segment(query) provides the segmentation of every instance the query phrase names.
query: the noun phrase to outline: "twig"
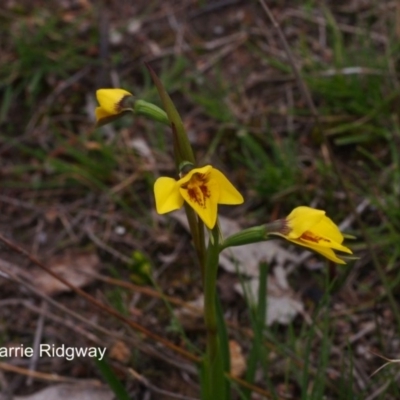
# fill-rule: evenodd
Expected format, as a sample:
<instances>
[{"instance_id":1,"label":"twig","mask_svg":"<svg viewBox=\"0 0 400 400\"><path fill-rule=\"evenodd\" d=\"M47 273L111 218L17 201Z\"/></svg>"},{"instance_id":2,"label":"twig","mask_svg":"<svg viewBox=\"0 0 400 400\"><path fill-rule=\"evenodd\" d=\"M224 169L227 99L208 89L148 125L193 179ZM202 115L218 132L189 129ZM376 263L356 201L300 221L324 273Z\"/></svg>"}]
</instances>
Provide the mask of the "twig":
<instances>
[{"instance_id":1,"label":"twig","mask_svg":"<svg viewBox=\"0 0 400 400\"><path fill-rule=\"evenodd\" d=\"M198 400L198 399L191 397L170 392L159 388L149 382L145 377L141 375L131 368L127 369L131 375L137 380L145 386L151 391L157 394L163 395L168 397L169 398L173 398L183 400Z\"/></svg>"},{"instance_id":2,"label":"twig","mask_svg":"<svg viewBox=\"0 0 400 400\"><path fill-rule=\"evenodd\" d=\"M195 375L196 372L192 365L186 364L176 361L171 357L166 356L158 350L154 350L141 341L133 337L111 331L95 323L91 320L73 311L40 292L35 288L29 284L12 276L11 277L13 280L26 288L50 304L55 308L63 312L73 318L73 320L66 319L65 316L61 317L54 315L48 311L43 312L39 307L32 305L29 301L16 299L7 299L0 302L0 306L3 307L6 305L21 305L36 313L43 313L45 317L74 331L80 334L78 336L86 337L89 341L98 344L104 345L95 335L76 324L75 320L82 322L85 325L103 334L108 338L116 340L121 340L128 343L147 355L160 359L166 363Z\"/></svg>"},{"instance_id":3,"label":"twig","mask_svg":"<svg viewBox=\"0 0 400 400\"><path fill-rule=\"evenodd\" d=\"M89 319L83 317L78 314L74 313L67 309L66 313L82 322L86 325L104 334L108 339L121 340L136 348L141 352L161 360L168 364L193 375L197 374L196 369L191 365L183 363L165 355L158 350L155 350L149 347L144 343L133 337L110 331L96 324ZM94 334L76 324L76 322L69 320L64 317L59 317L48 312L45 312L46 317L58 324L63 325L79 334L79 336L85 337L92 342L104 346L104 343ZM39 308L26 301L22 301L23 305L32 311L37 313L41 312ZM56 307L60 306L58 303Z\"/></svg>"},{"instance_id":4,"label":"twig","mask_svg":"<svg viewBox=\"0 0 400 400\"><path fill-rule=\"evenodd\" d=\"M0 272L8 279L10 279L22 286L57 309L65 313L75 319L103 334L107 337L118 340L122 340L134 346L147 355L160 359L169 364L193 374L196 372L191 365L185 364L180 361L176 361L171 357L165 355L158 350L153 350L141 341L131 336L116 333L108 330L89 319L77 313L54 300L40 291L30 284L19 278L13 271L10 266L5 263L0 263ZM12 299L0 300L0 307L11 305L22 304L27 308L37 313L42 313L48 318L56 322L64 325L71 329L78 331L96 344L98 342L97 338L92 334L77 327L76 323L63 318L59 318L46 311L44 311L24 300Z\"/></svg>"},{"instance_id":5,"label":"twig","mask_svg":"<svg viewBox=\"0 0 400 400\"><path fill-rule=\"evenodd\" d=\"M314 104L309 90L301 76L287 41L278 23L271 12L269 8L266 4L264 0L258 0L274 27L277 31L279 38L281 41L285 51L294 74L309 108L317 123L319 124L318 117L318 112Z\"/></svg>"},{"instance_id":6,"label":"twig","mask_svg":"<svg viewBox=\"0 0 400 400\"><path fill-rule=\"evenodd\" d=\"M112 255L116 258L127 264L130 264L132 260L128 257L109 246L96 236L93 232L89 227L85 227L85 231L91 240L99 247Z\"/></svg>"},{"instance_id":7,"label":"twig","mask_svg":"<svg viewBox=\"0 0 400 400\"><path fill-rule=\"evenodd\" d=\"M220 1L215 1L211 2L198 10L194 11L189 14L189 19L193 19L198 17L207 13L214 12L221 8L238 4L242 0L218 0Z\"/></svg>"},{"instance_id":8,"label":"twig","mask_svg":"<svg viewBox=\"0 0 400 400\"><path fill-rule=\"evenodd\" d=\"M227 45L220 50L219 49L218 53L210 57L210 59L205 63L197 68L198 72L203 73L204 73L209 69L216 63L225 57L233 53L234 50L238 48L249 39L247 34L242 34L244 35L240 35L239 39L235 42Z\"/></svg>"},{"instance_id":9,"label":"twig","mask_svg":"<svg viewBox=\"0 0 400 400\"><path fill-rule=\"evenodd\" d=\"M378 42L386 45L388 42L388 38L384 35L373 31L369 31L354 26L341 23L336 24L340 30L344 32L364 37L368 37ZM320 26L324 27L328 26L328 23L324 17L315 15L311 15L303 11L293 8L285 12L285 16L290 17L295 17L303 19L307 21L315 23Z\"/></svg>"},{"instance_id":10,"label":"twig","mask_svg":"<svg viewBox=\"0 0 400 400\"><path fill-rule=\"evenodd\" d=\"M95 306L103 312L113 316L128 325L135 330L141 333L147 337L159 343L181 355L183 357L196 363L200 363L200 358L158 335L152 332L135 322L129 319L111 307L100 302L92 296L72 284L46 266L35 257L28 252L5 237L0 233L0 241L7 245L12 250L28 258L31 262L35 264L76 293L87 300L90 303Z\"/></svg>"},{"instance_id":11,"label":"twig","mask_svg":"<svg viewBox=\"0 0 400 400\"><path fill-rule=\"evenodd\" d=\"M3 400L14 400L14 398L9 386L7 379L6 379L4 374L3 371L0 370L0 386L2 390L1 389L0 399Z\"/></svg>"},{"instance_id":12,"label":"twig","mask_svg":"<svg viewBox=\"0 0 400 400\"><path fill-rule=\"evenodd\" d=\"M46 381L56 382L75 383L82 383L82 379L77 379L61 376L54 373L46 373L34 371L31 371L28 369L20 367L3 362L0 362L0 369L10 372L14 372L19 374ZM84 380L85 384L100 385L102 384L97 380Z\"/></svg>"},{"instance_id":13,"label":"twig","mask_svg":"<svg viewBox=\"0 0 400 400\"><path fill-rule=\"evenodd\" d=\"M166 295L152 288L138 285L128 282L96 273L87 271L81 271L85 274L107 283L124 288L128 289L136 293L140 293L150 297L156 298L161 300L164 299L168 301L169 303L183 307L197 313L201 312L201 309L190 304L184 301L177 298Z\"/></svg>"},{"instance_id":14,"label":"twig","mask_svg":"<svg viewBox=\"0 0 400 400\"><path fill-rule=\"evenodd\" d=\"M392 382L396 382L400 377L400 372L398 373L397 373L393 379L387 380L386 381L386 382L373 393L369 396L364 399L367 400L373 400L382 394Z\"/></svg>"},{"instance_id":15,"label":"twig","mask_svg":"<svg viewBox=\"0 0 400 400\"><path fill-rule=\"evenodd\" d=\"M263 398L268 399L285 400L281 396L273 395L269 392L268 391L257 386L253 385L242 379L237 377L233 377L232 375L228 374L226 374L227 377L241 386L252 390L252 392L257 393L263 396Z\"/></svg>"},{"instance_id":16,"label":"twig","mask_svg":"<svg viewBox=\"0 0 400 400\"><path fill-rule=\"evenodd\" d=\"M33 349L33 355L29 362L29 371L33 372L36 368L39 358L39 354L40 354L39 350L42 337L45 317L45 312L47 308L47 303L42 299L41 310L38 320L34 338ZM33 375L29 375L29 376L26 382L27 386L32 385L33 379Z\"/></svg>"},{"instance_id":17,"label":"twig","mask_svg":"<svg viewBox=\"0 0 400 400\"><path fill-rule=\"evenodd\" d=\"M103 334L108 338L112 338L116 340L122 340L137 348L142 352L150 356L160 359L168 364L192 374L197 374L193 366L176 361L171 357L166 356L158 350L154 350L150 348L144 343L132 337L110 331L66 307L36 289L35 287L19 278L13 271L9 265L3 262L0 266L0 272L7 278L17 283L44 300L47 303L77 320ZM0 301L0 307L4 307L10 305L22 305L32 311L44 316L58 324L61 324L79 333L79 336L85 337L94 343L101 344L100 340L93 334L77 325L76 322L69 320L64 317L58 317L32 304L28 301L19 299L6 299ZM5 389L5 384L1 386ZM28 375L31 377L34 375Z\"/></svg>"},{"instance_id":18,"label":"twig","mask_svg":"<svg viewBox=\"0 0 400 400\"><path fill-rule=\"evenodd\" d=\"M55 103L56 98L65 90L77 82L90 72L90 67L85 67L78 71L67 79L61 82L53 91L42 103L37 110L33 113L32 117L26 126L25 135L29 135L32 131L41 117L45 114L46 108L50 106Z\"/></svg>"}]
</instances>

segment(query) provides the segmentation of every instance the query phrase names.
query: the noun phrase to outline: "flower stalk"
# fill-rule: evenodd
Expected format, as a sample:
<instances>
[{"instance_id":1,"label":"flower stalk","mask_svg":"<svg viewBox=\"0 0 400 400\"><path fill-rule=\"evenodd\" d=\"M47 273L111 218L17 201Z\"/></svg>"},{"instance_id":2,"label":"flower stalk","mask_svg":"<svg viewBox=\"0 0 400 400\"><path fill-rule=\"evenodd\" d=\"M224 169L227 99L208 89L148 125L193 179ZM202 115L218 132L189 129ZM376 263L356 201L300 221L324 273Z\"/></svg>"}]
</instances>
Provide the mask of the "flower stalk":
<instances>
[{"instance_id":1,"label":"flower stalk","mask_svg":"<svg viewBox=\"0 0 400 400\"><path fill-rule=\"evenodd\" d=\"M169 120L167 115L164 110L155 105L144 100L139 99L135 101L133 110L135 114L146 117L150 119L164 124L165 125L170 125Z\"/></svg>"},{"instance_id":2,"label":"flower stalk","mask_svg":"<svg viewBox=\"0 0 400 400\"><path fill-rule=\"evenodd\" d=\"M217 305L216 290L217 273L219 261L219 243L220 233L217 224L209 233L209 241L206 253L206 259L204 281L204 318L206 330L206 352L204 362L204 388L205 392L202 398L207 399L219 399L223 400L227 398L228 394L227 390L228 386L225 376L223 350L218 331Z\"/></svg>"},{"instance_id":3,"label":"flower stalk","mask_svg":"<svg viewBox=\"0 0 400 400\"><path fill-rule=\"evenodd\" d=\"M257 226L245 229L230 236L223 241L220 246L220 252L227 248L232 247L255 243L265 241L268 239L268 233L266 224L265 225Z\"/></svg>"}]
</instances>

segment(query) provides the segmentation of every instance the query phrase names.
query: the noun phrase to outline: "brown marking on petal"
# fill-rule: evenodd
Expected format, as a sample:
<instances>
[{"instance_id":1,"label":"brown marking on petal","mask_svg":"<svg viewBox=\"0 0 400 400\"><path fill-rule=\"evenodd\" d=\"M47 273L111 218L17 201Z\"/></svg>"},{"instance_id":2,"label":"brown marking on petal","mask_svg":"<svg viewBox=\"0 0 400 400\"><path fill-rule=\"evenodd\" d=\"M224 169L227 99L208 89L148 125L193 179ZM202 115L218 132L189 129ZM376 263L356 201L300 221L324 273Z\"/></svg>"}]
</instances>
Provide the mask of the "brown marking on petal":
<instances>
[{"instance_id":1,"label":"brown marking on petal","mask_svg":"<svg viewBox=\"0 0 400 400\"><path fill-rule=\"evenodd\" d=\"M210 192L207 186L205 185L207 184L202 184L201 186L200 184L200 189L204 198L209 198L210 196Z\"/></svg>"},{"instance_id":2,"label":"brown marking on petal","mask_svg":"<svg viewBox=\"0 0 400 400\"><path fill-rule=\"evenodd\" d=\"M280 227L275 229L277 230L277 231L286 236L289 235L289 234L292 230L289 225L288 221L285 219L281 219L279 220L274 221L274 225L275 224Z\"/></svg>"},{"instance_id":3,"label":"brown marking on petal","mask_svg":"<svg viewBox=\"0 0 400 400\"><path fill-rule=\"evenodd\" d=\"M122 108L122 103L123 99L122 99L117 103L115 103L114 107L116 112L119 113L120 113L123 107Z\"/></svg>"},{"instance_id":4,"label":"brown marking on petal","mask_svg":"<svg viewBox=\"0 0 400 400\"><path fill-rule=\"evenodd\" d=\"M208 181L208 177L204 174L194 173L189 182L182 186L182 188L187 190L188 195L191 201L199 205L204 208L206 208L206 199L210 198L211 194L207 185Z\"/></svg>"},{"instance_id":5,"label":"brown marking on petal","mask_svg":"<svg viewBox=\"0 0 400 400\"><path fill-rule=\"evenodd\" d=\"M119 113L122 111L125 106L124 103L125 99L131 97L128 95L124 95L119 102L115 103L114 107L116 112Z\"/></svg>"},{"instance_id":6,"label":"brown marking on petal","mask_svg":"<svg viewBox=\"0 0 400 400\"><path fill-rule=\"evenodd\" d=\"M317 243L317 244L322 241L330 243L331 242L329 239L315 235L311 232L307 231L300 236L300 240L301 239L308 241Z\"/></svg>"}]
</instances>

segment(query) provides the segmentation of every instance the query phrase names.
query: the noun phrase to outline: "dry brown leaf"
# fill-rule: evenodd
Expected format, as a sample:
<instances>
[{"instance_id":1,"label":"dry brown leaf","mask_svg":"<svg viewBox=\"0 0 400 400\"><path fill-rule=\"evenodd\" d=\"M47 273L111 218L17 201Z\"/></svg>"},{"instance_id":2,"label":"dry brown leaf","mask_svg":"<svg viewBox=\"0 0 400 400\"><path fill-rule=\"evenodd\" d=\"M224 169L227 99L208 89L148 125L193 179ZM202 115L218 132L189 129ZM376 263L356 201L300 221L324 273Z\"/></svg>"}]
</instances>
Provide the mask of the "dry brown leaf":
<instances>
[{"instance_id":1,"label":"dry brown leaf","mask_svg":"<svg viewBox=\"0 0 400 400\"><path fill-rule=\"evenodd\" d=\"M91 385L80 383L78 384L64 384L51 386L28 396L14 396L13 400L63 400L67 399L80 400L114 400L114 393L105 385ZM6 397L0 396L0 400L6 400Z\"/></svg>"},{"instance_id":2,"label":"dry brown leaf","mask_svg":"<svg viewBox=\"0 0 400 400\"><path fill-rule=\"evenodd\" d=\"M142 25L142 21L136 18L133 18L129 20L127 26L127 32L132 35L134 35L140 32Z\"/></svg>"},{"instance_id":3,"label":"dry brown leaf","mask_svg":"<svg viewBox=\"0 0 400 400\"><path fill-rule=\"evenodd\" d=\"M156 161L154 157L153 151L146 140L145 139L140 137L137 137L132 139L128 141L129 146L135 150L143 161L145 161L145 165L142 166L144 167L153 170L155 165L156 165Z\"/></svg>"},{"instance_id":4,"label":"dry brown leaf","mask_svg":"<svg viewBox=\"0 0 400 400\"><path fill-rule=\"evenodd\" d=\"M247 367L245 358L243 354L242 349L238 342L234 341L235 340L230 340L229 342L230 358L231 367L230 372L232 376L237 377L241 377L244 373Z\"/></svg>"},{"instance_id":5,"label":"dry brown leaf","mask_svg":"<svg viewBox=\"0 0 400 400\"><path fill-rule=\"evenodd\" d=\"M44 215L47 222L51 223L50 224L54 223L59 216L60 213L59 212L57 209L57 207L49 207L46 211Z\"/></svg>"},{"instance_id":6,"label":"dry brown leaf","mask_svg":"<svg viewBox=\"0 0 400 400\"><path fill-rule=\"evenodd\" d=\"M89 284L95 279L84 272L98 272L100 265L100 261L97 255L92 252L86 252L68 251L70 252L55 256L47 261L46 263L52 271L56 273L75 286L80 288ZM45 271L38 268L32 268L31 272L31 280L36 287L44 293L50 296L64 292L70 291L70 289L58 280L54 278Z\"/></svg>"},{"instance_id":7,"label":"dry brown leaf","mask_svg":"<svg viewBox=\"0 0 400 400\"><path fill-rule=\"evenodd\" d=\"M29 280L31 279L29 274L26 270L21 268L15 264L12 263L3 259L0 259L0 270L8 271L12 274L15 274L21 277L23 277ZM0 286L7 283L9 281L5 279L0 279ZM2 274L0 276L3 276L3 272Z\"/></svg>"},{"instance_id":8,"label":"dry brown leaf","mask_svg":"<svg viewBox=\"0 0 400 400\"><path fill-rule=\"evenodd\" d=\"M100 150L102 149L102 145L98 142L94 141L86 141L84 144L85 148L88 150Z\"/></svg>"},{"instance_id":9,"label":"dry brown leaf","mask_svg":"<svg viewBox=\"0 0 400 400\"><path fill-rule=\"evenodd\" d=\"M190 308L186 307L182 307L173 311L176 317L180 322L185 329L194 329L198 326L199 322L202 322L203 318L204 298L202 294L195 300L186 303L190 306Z\"/></svg>"},{"instance_id":10,"label":"dry brown leaf","mask_svg":"<svg viewBox=\"0 0 400 400\"><path fill-rule=\"evenodd\" d=\"M137 151L140 156L144 158L152 158L153 154L153 153L149 145L146 140L140 137L136 137L136 138L131 139L129 143L129 146Z\"/></svg>"},{"instance_id":11,"label":"dry brown leaf","mask_svg":"<svg viewBox=\"0 0 400 400\"><path fill-rule=\"evenodd\" d=\"M131 353L129 347L122 341L116 341L111 347L108 351L108 356L112 359L116 360L124 364L126 364L130 361Z\"/></svg>"}]
</instances>

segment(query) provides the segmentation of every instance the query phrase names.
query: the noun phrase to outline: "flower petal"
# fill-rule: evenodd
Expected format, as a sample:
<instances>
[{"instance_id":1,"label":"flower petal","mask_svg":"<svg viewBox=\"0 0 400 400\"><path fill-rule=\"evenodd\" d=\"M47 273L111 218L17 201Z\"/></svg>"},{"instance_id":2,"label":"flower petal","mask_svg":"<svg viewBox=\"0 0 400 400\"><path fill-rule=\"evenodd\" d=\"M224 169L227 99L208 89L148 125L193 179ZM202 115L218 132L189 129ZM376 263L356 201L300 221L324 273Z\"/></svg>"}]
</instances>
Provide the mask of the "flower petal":
<instances>
[{"instance_id":1,"label":"flower petal","mask_svg":"<svg viewBox=\"0 0 400 400\"><path fill-rule=\"evenodd\" d=\"M309 248L318 253L322 255L328 259L339 264L347 264L342 259L338 258L334 252L331 248L324 247L304 241L300 239L299 240L287 239L290 241L294 243L303 247Z\"/></svg>"},{"instance_id":2,"label":"flower petal","mask_svg":"<svg viewBox=\"0 0 400 400\"><path fill-rule=\"evenodd\" d=\"M114 114L110 114L107 112L101 107L97 107L95 111L96 120L97 122L112 115Z\"/></svg>"},{"instance_id":3,"label":"flower petal","mask_svg":"<svg viewBox=\"0 0 400 400\"><path fill-rule=\"evenodd\" d=\"M323 235L338 243L342 243L344 239L343 235L340 231L336 224L328 217L324 216L317 224L313 226L310 230L314 232L319 232L323 233Z\"/></svg>"},{"instance_id":4,"label":"flower petal","mask_svg":"<svg viewBox=\"0 0 400 400\"><path fill-rule=\"evenodd\" d=\"M223 173L216 169L211 169L209 176L210 180L217 182L220 191L219 196L218 203L221 204L233 205L238 204L242 204L244 201L243 197L225 176Z\"/></svg>"},{"instance_id":5,"label":"flower petal","mask_svg":"<svg viewBox=\"0 0 400 400\"><path fill-rule=\"evenodd\" d=\"M213 169L211 165L206 165L206 166L199 168L194 168L191 170L178 181L179 186L182 186L189 182L195 174L206 175L208 176L209 172Z\"/></svg>"},{"instance_id":6,"label":"flower petal","mask_svg":"<svg viewBox=\"0 0 400 400\"><path fill-rule=\"evenodd\" d=\"M111 115L117 114L122 111L121 103L125 97L131 97L132 95L131 93L123 89L100 89L96 91L96 96L101 108L107 113Z\"/></svg>"},{"instance_id":7,"label":"flower petal","mask_svg":"<svg viewBox=\"0 0 400 400\"><path fill-rule=\"evenodd\" d=\"M286 237L289 239L294 239L299 238L302 234L316 225L322 220L325 215L325 211L319 210L304 206L299 206L292 211L286 218L288 226L291 230Z\"/></svg>"},{"instance_id":8,"label":"flower petal","mask_svg":"<svg viewBox=\"0 0 400 400\"><path fill-rule=\"evenodd\" d=\"M321 235L320 231L314 233L313 231L307 231L300 238L294 239L303 242L308 243L313 246L316 246L324 248L329 248L333 249L352 254L352 251L340 243L336 242L330 235L326 234Z\"/></svg>"},{"instance_id":9,"label":"flower petal","mask_svg":"<svg viewBox=\"0 0 400 400\"><path fill-rule=\"evenodd\" d=\"M179 191L179 187L177 181L171 178L165 177L161 177L156 180L154 187L154 192L156 204L156 209L159 214L169 213L167 212L173 211L182 207L184 200Z\"/></svg>"},{"instance_id":10,"label":"flower petal","mask_svg":"<svg viewBox=\"0 0 400 400\"><path fill-rule=\"evenodd\" d=\"M209 229L213 229L216 223L217 218L218 200L220 192L219 186L216 181L211 179L206 183L205 188L195 187L190 189L182 187L179 189L181 195L184 199L194 210ZM196 169L197 172L199 169Z\"/></svg>"}]
</instances>

